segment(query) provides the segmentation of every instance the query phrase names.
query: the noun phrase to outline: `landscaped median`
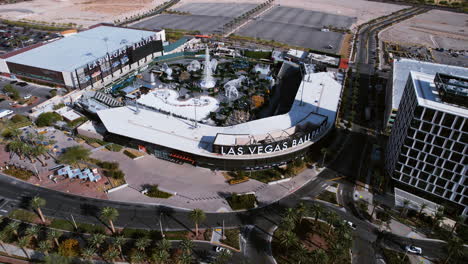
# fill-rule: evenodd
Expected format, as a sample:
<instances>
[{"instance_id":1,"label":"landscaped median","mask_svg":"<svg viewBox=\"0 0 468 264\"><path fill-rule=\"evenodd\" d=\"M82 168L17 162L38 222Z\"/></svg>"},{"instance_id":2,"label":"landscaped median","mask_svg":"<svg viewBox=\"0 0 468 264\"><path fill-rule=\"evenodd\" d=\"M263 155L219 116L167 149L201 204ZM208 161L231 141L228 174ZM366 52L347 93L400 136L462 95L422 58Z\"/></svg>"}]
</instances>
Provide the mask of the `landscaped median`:
<instances>
[{"instance_id":1,"label":"landscaped median","mask_svg":"<svg viewBox=\"0 0 468 264\"><path fill-rule=\"evenodd\" d=\"M20 209L12 211L8 217L0 218L0 253L8 248L20 248L23 252L20 257L10 256L19 259L24 256L35 261L44 261L44 254L46 263L64 263L64 259L70 263L79 259L91 261L105 261L110 264L119 261L138 263L148 261L152 263L166 263L170 261L176 263L193 263L196 259L193 249L194 245L192 241L203 242L211 241L213 232L211 228L198 229L198 224L203 222L205 218L203 211L197 209L190 212L190 218L196 225L196 230L167 231L160 229L152 230L125 228L114 228L113 222L118 218L118 211L110 207L105 207L95 214L102 221L103 225L76 222L71 214L70 220L50 218L43 218L40 207L45 206L45 200L36 196L31 204L37 213ZM238 251L239 247L239 229L228 229L225 234L227 239L221 241L222 246ZM229 262L230 255L218 254L217 258L223 259L225 264ZM177 248L170 242L177 242Z\"/></svg>"}]
</instances>

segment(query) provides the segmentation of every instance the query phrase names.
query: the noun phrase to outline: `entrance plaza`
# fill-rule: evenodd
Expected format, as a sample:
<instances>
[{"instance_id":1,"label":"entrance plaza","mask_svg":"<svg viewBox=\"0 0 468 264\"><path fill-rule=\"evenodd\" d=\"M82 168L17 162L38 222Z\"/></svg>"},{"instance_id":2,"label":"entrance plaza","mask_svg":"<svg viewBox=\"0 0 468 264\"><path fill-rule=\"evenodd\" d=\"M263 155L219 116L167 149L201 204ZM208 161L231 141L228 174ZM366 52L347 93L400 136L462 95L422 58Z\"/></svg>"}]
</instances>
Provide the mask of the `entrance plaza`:
<instances>
[{"instance_id":1,"label":"entrance plaza","mask_svg":"<svg viewBox=\"0 0 468 264\"><path fill-rule=\"evenodd\" d=\"M293 192L309 181L314 180L318 173L315 169L308 169L286 182L278 184L270 185L254 180L234 185L229 185L221 172L215 172L205 168L197 167L187 164L181 165L158 159L152 155L136 160L132 160L122 153L106 151L95 151L91 157L105 161L118 162L125 175L128 187L107 194L109 199L124 202L160 204L181 208L192 209L199 208L209 212L222 211L232 211L224 198L234 192L239 193L255 192L259 205L269 204ZM152 198L140 193L146 185L153 185L157 183L161 190L178 193L167 199Z\"/></svg>"}]
</instances>

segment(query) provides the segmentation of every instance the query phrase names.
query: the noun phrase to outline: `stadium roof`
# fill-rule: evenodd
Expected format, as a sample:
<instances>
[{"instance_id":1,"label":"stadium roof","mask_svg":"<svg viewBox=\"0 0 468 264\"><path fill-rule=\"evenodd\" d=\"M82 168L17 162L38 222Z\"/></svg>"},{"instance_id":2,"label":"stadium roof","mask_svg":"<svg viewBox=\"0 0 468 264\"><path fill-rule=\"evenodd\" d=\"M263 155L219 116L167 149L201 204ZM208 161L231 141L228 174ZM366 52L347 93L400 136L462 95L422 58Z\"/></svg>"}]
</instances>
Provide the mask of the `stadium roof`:
<instances>
[{"instance_id":1,"label":"stadium roof","mask_svg":"<svg viewBox=\"0 0 468 264\"><path fill-rule=\"evenodd\" d=\"M102 25L79 33L65 37L38 47L31 49L10 57L5 60L9 62L62 72L71 72L78 68L105 56L107 51L112 52L137 42L143 38L147 38L157 33L153 31L140 30Z\"/></svg>"},{"instance_id":2,"label":"stadium roof","mask_svg":"<svg viewBox=\"0 0 468 264\"><path fill-rule=\"evenodd\" d=\"M224 144L228 144L232 138L241 135L263 135L281 130L287 130L293 126L308 122L319 126L327 116L329 124L334 124L340 94L342 86L333 77L333 73L321 72L306 75L305 82L301 84L290 112L282 115L273 116L227 127L219 127L200 124L195 129L192 122L158 112L142 109L137 113L135 107L129 106L115 108L99 111L97 113L107 130L112 133L120 135L198 155L214 157L219 155L210 151L215 138L219 134L226 134L227 138L223 138ZM304 104L300 104L302 94ZM249 155L243 155L244 159Z\"/></svg>"},{"instance_id":3,"label":"stadium roof","mask_svg":"<svg viewBox=\"0 0 468 264\"><path fill-rule=\"evenodd\" d=\"M459 67L453 66L420 61L402 58L394 61L393 72L392 106L393 109L398 109L403 93L410 71L414 71L429 74L435 76L436 73L446 73L446 74L464 77L468 76L468 68Z\"/></svg>"}]
</instances>

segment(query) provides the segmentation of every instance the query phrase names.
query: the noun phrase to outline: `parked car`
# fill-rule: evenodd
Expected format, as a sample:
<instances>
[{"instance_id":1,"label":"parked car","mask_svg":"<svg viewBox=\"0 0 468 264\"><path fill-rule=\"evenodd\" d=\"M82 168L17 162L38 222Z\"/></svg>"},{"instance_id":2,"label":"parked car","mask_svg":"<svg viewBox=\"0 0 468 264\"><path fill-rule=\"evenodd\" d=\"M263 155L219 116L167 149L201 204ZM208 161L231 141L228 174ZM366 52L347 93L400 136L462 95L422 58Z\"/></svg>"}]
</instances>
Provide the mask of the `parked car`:
<instances>
[{"instance_id":1,"label":"parked car","mask_svg":"<svg viewBox=\"0 0 468 264\"><path fill-rule=\"evenodd\" d=\"M16 84L20 86L23 87L29 85L25 82L20 82Z\"/></svg>"},{"instance_id":2,"label":"parked car","mask_svg":"<svg viewBox=\"0 0 468 264\"><path fill-rule=\"evenodd\" d=\"M31 94L27 94L27 95L22 98L26 100L27 100L31 98L33 96Z\"/></svg>"},{"instance_id":3,"label":"parked car","mask_svg":"<svg viewBox=\"0 0 468 264\"><path fill-rule=\"evenodd\" d=\"M422 249L419 247L417 247L413 245L409 245L405 247L405 250L406 252L415 254L420 255L422 254Z\"/></svg>"},{"instance_id":4,"label":"parked car","mask_svg":"<svg viewBox=\"0 0 468 264\"><path fill-rule=\"evenodd\" d=\"M350 221L344 220L345 224L347 224L351 229L356 230L357 226L352 222Z\"/></svg>"},{"instance_id":5,"label":"parked car","mask_svg":"<svg viewBox=\"0 0 468 264\"><path fill-rule=\"evenodd\" d=\"M217 246L213 249L215 249L215 252L220 253L223 251L224 251L229 254L231 254L231 251L230 250L220 246Z\"/></svg>"}]
</instances>

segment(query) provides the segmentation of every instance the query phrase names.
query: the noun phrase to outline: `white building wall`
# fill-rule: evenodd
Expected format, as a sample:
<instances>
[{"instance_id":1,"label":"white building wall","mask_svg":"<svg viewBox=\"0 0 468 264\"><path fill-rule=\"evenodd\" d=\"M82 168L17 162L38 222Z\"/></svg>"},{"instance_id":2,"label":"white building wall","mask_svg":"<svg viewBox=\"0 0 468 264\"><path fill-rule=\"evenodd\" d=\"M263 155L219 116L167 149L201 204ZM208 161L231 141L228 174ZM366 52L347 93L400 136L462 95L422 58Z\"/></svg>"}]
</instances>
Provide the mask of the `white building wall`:
<instances>
[{"instance_id":1,"label":"white building wall","mask_svg":"<svg viewBox=\"0 0 468 264\"><path fill-rule=\"evenodd\" d=\"M5 73L10 73L10 72L5 59L0 59L0 72Z\"/></svg>"}]
</instances>

